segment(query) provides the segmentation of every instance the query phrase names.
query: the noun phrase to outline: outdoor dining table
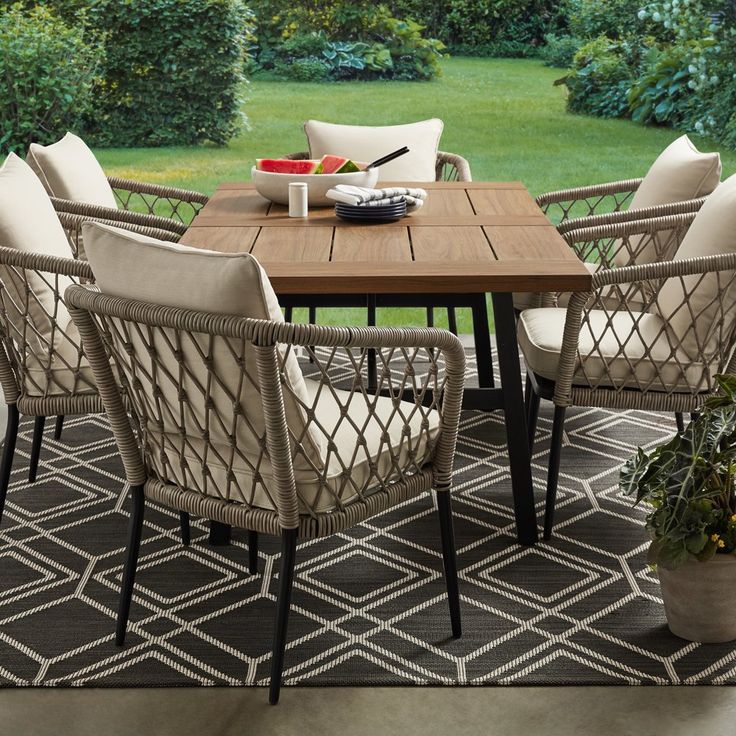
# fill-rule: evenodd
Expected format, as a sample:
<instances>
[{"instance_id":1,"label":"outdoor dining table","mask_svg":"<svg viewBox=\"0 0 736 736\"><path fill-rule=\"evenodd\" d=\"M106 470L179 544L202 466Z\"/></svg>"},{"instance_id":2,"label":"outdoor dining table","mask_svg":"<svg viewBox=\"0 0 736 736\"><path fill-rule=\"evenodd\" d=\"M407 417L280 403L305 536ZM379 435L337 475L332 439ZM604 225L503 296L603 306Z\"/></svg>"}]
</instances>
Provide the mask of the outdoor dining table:
<instances>
[{"instance_id":1,"label":"outdoor dining table","mask_svg":"<svg viewBox=\"0 0 736 736\"><path fill-rule=\"evenodd\" d=\"M520 182L434 182L420 185L429 191L423 207L398 222L379 224L354 224L336 218L333 208L311 208L307 218L289 218L287 208L262 199L251 183L222 183L182 237L180 243L223 252L250 252L263 265L287 315L293 306L366 306L370 323L377 307L387 306L469 307L472 311L479 387L466 389L464 408L504 411L518 542L527 546L538 541L529 448L512 296L514 292L589 291L592 277ZM491 345L486 294L491 293L501 387L493 385Z\"/></svg>"}]
</instances>

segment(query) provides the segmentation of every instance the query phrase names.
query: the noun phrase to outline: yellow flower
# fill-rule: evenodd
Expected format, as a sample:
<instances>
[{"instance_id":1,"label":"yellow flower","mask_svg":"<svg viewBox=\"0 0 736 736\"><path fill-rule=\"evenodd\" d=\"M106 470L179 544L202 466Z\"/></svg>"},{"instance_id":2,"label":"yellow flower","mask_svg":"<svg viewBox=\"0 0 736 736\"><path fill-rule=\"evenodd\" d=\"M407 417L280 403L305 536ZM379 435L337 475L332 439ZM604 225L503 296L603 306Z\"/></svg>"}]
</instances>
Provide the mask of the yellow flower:
<instances>
[{"instance_id":1,"label":"yellow flower","mask_svg":"<svg viewBox=\"0 0 736 736\"><path fill-rule=\"evenodd\" d=\"M718 542L720 538L719 534L715 533L713 534L712 534L710 538L712 542Z\"/></svg>"},{"instance_id":2,"label":"yellow flower","mask_svg":"<svg viewBox=\"0 0 736 736\"><path fill-rule=\"evenodd\" d=\"M724 541L719 539L717 543L718 548L722 548L725 547L725 543Z\"/></svg>"},{"instance_id":3,"label":"yellow flower","mask_svg":"<svg viewBox=\"0 0 736 736\"><path fill-rule=\"evenodd\" d=\"M731 522L736 524L736 514L733 514L730 518L730 520Z\"/></svg>"}]
</instances>

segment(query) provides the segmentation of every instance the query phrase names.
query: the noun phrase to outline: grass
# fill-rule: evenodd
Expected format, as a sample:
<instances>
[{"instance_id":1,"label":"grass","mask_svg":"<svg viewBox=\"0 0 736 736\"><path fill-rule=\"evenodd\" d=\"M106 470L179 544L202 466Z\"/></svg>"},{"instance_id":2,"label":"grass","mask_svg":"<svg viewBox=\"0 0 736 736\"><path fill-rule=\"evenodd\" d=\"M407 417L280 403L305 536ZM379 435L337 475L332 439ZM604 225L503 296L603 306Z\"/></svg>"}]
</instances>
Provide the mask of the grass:
<instances>
[{"instance_id":1,"label":"grass","mask_svg":"<svg viewBox=\"0 0 736 736\"><path fill-rule=\"evenodd\" d=\"M440 116L446 122L441 148L464 155L470 162L475 180L522 180L534 195L554 189L642 176L658 153L680 134L670 129L639 126L631 122L570 115L565 110L564 88L552 84L563 72L545 67L535 60L453 58L444 61L442 78L428 83L390 82L319 84L256 80L251 83L246 108L252 128L223 148L209 146L148 149L108 149L95 151L108 174L181 186L211 193L221 181L248 180L251 166L255 157L276 156L306 148L301 124L310 117L337 122L382 125ZM379 320L382 325L423 324L422 310L382 310ZM335 324L363 323L365 313L351 310L321 310L320 322ZM736 172L736 151L723 152L724 176ZM714 150L717 146L710 140L693 137L700 150ZM461 331L469 331L469 316L462 314L460 322Z\"/></svg>"}]
</instances>

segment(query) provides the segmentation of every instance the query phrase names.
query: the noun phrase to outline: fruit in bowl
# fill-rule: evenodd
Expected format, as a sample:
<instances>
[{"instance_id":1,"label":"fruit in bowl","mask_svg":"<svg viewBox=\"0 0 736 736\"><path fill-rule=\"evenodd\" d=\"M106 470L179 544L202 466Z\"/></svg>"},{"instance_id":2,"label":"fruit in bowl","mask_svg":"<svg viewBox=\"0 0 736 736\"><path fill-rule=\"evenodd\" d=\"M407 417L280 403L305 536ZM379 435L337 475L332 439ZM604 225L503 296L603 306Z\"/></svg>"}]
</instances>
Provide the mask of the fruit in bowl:
<instances>
[{"instance_id":1,"label":"fruit in bowl","mask_svg":"<svg viewBox=\"0 0 736 736\"><path fill-rule=\"evenodd\" d=\"M276 203L288 205L288 184L295 182L302 182L308 184L308 201L310 206L331 206L335 203L325 196L328 190L340 184L374 188L378 178L378 169L366 169L366 164L352 161L344 157L325 155L321 160L305 159L300 160L282 159L257 159L256 164L250 172L257 191L265 198Z\"/></svg>"}]
</instances>

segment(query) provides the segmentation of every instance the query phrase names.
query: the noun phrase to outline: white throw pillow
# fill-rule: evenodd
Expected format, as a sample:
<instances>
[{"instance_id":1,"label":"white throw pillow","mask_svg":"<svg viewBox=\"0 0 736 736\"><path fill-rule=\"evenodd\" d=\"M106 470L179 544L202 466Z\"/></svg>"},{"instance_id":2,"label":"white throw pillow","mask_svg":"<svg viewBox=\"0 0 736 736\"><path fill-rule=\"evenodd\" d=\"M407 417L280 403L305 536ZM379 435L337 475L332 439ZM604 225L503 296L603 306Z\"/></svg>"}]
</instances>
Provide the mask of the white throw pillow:
<instances>
[{"instance_id":1,"label":"white throw pillow","mask_svg":"<svg viewBox=\"0 0 736 736\"><path fill-rule=\"evenodd\" d=\"M80 137L69 132L57 143L46 146L34 143L30 146L26 160L42 182L50 196L80 202L108 207L117 208L117 203L113 191L103 170L93 153Z\"/></svg>"},{"instance_id":2,"label":"white throw pillow","mask_svg":"<svg viewBox=\"0 0 736 736\"><path fill-rule=\"evenodd\" d=\"M397 181L430 182L436 180L436 158L444 123L437 118L409 124L385 126L364 126L335 124L312 120L306 121L304 128L308 141L311 158L320 158L327 154L347 157L360 162L369 163L406 145L410 150L407 154L379 168L379 181Z\"/></svg>"},{"instance_id":3,"label":"white throw pillow","mask_svg":"<svg viewBox=\"0 0 736 736\"><path fill-rule=\"evenodd\" d=\"M35 252L67 258L71 257L70 246L65 233L51 202L40 181L27 164L11 152L0 169L0 245L25 252ZM0 276L5 286L4 306L17 331L24 332L22 313L28 300L28 313L35 329L36 335L26 330L26 339L31 350L39 356L47 354L52 338L58 340L60 336L52 331L52 321L49 316L56 310L56 320L63 329L71 321L62 302L55 306L54 279L58 279L59 293L63 293L71 278L49 274L40 275L33 272L26 273L31 294L25 294L25 285L12 268L1 267Z\"/></svg>"},{"instance_id":4,"label":"white throw pillow","mask_svg":"<svg viewBox=\"0 0 736 736\"><path fill-rule=\"evenodd\" d=\"M663 315L668 320L670 327L681 340L688 355L694 360L702 349L708 358L716 356L721 346L721 339L731 332L736 314L736 287L728 282L733 272L722 272L720 278L716 272L705 276L693 275L668 280L658 294L658 304ZM708 198L696 216L675 255L675 260L685 259L736 252L736 174L721 184ZM724 335L719 334L718 320L720 311L718 304L718 298L723 299L726 316L723 326ZM685 293L689 294L687 306L681 307ZM693 315L698 318L694 323Z\"/></svg>"},{"instance_id":5,"label":"white throw pillow","mask_svg":"<svg viewBox=\"0 0 736 736\"><path fill-rule=\"evenodd\" d=\"M702 153L694 146L687 135L683 135L670 144L658 157L651 166L633 197L629 209L638 209L707 196L714 191L720 182L722 167L719 152Z\"/></svg>"}]
</instances>

